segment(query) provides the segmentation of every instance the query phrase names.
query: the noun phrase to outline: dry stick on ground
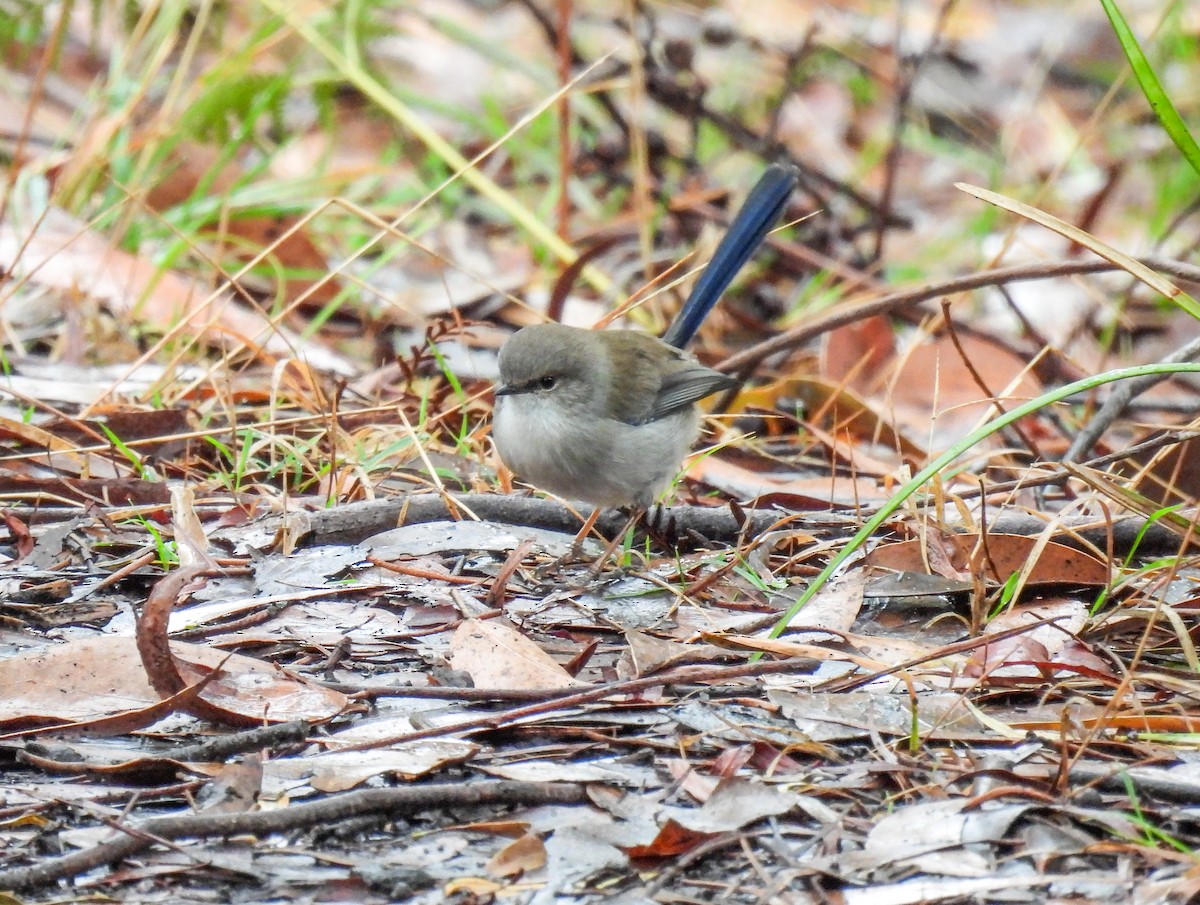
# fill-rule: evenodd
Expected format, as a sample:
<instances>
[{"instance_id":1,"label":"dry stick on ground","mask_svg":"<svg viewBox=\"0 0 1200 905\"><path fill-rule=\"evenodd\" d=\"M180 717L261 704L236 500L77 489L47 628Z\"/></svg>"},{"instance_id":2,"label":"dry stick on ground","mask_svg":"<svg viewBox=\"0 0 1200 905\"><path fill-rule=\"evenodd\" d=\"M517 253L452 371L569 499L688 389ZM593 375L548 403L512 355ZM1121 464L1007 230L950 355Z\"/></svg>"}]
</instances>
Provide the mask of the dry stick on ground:
<instances>
[{"instance_id":1,"label":"dry stick on ground","mask_svg":"<svg viewBox=\"0 0 1200 905\"><path fill-rule=\"evenodd\" d=\"M727 373L748 373L762 360L779 353L790 352L802 344L827 332L872 316L889 313L942 296L1007 283L1113 271L1121 269L1107 260L1052 262L993 269L913 289L899 291L862 303L838 308L827 315L807 322L731 356L719 365L718 369ZM1193 282L1200 282L1200 267L1171 259L1145 258L1140 261L1150 268Z\"/></svg>"},{"instance_id":2,"label":"dry stick on ground","mask_svg":"<svg viewBox=\"0 0 1200 905\"><path fill-rule=\"evenodd\" d=\"M52 746L34 741L29 742L16 754L19 762L35 764L42 770L72 774L108 773L144 771L146 762L157 758L182 763L223 762L238 754L261 753L264 749L297 744L303 741L311 734L313 727L307 721L297 720L285 723L217 736L205 742L152 753L122 763L109 756L84 756L68 741L55 741Z\"/></svg>"},{"instance_id":3,"label":"dry stick on ground","mask_svg":"<svg viewBox=\"0 0 1200 905\"><path fill-rule=\"evenodd\" d=\"M330 544L358 543L395 526L402 517L404 525L457 518L440 494L420 494L411 496L351 503L318 512L300 512L270 517L257 525L263 531L272 531L275 525L303 523L303 530L296 535L296 547ZM461 494L481 520L520 525L573 534L579 525L579 516L568 506L555 500L490 494ZM1065 528L1076 529L1089 542L1103 546L1111 529L1117 549L1127 551L1139 540L1139 532L1145 531L1138 548L1146 553L1177 551L1176 533L1156 523L1147 526L1144 518L1134 516L1109 523L1090 517L1076 517L1062 521ZM743 510L745 521L740 521L726 508L678 506L668 509L669 516L710 539L736 541L744 531L758 535L776 525L786 513L775 510ZM846 539L861 527L862 513L819 512L792 516L788 526L815 536L820 540ZM1023 534L1040 533L1045 527L1045 522L1024 514L1006 514L992 524L993 531ZM602 516L598 524L602 531L615 533L625 523L624 515L615 510ZM235 536L242 528L217 531L214 536Z\"/></svg>"},{"instance_id":4,"label":"dry stick on ground","mask_svg":"<svg viewBox=\"0 0 1200 905\"><path fill-rule=\"evenodd\" d=\"M306 740L313 730L313 725L304 720L294 720L287 722L218 736L201 743L173 749L167 753L172 759L187 762L199 762L224 761L237 754L260 752L264 749L297 744Z\"/></svg>"},{"instance_id":5,"label":"dry stick on ground","mask_svg":"<svg viewBox=\"0 0 1200 905\"><path fill-rule=\"evenodd\" d=\"M394 527L445 520L461 520L461 515L452 508L455 500L467 505L481 521L534 527L574 535L584 518L572 508L555 500L500 494L448 494L418 493L405 496L351 503L314 512L294 512L266 518L255 526L262 531L287 530L298 546L357 543ZM744 526L729 513L728 507L676 506L667 508L665 516L675 520L680 531L697 533L712 540L736 539ZM859 520L856 513L821 512L796 515L794 523L807 532L829 536L847 536L858 528ZM745 514L756 533L776 525L787 513L771 510L748 510ZM609 537L621 529L628 518L617 509L604 512L596 526ZM244 534L245 526L217 530L215 538L237 539Z\"/></svg>"},{"instance_id":6,"label":"dry stick on ground","mask_svg":"<svg viewBox=\"0 0 1200 905\"><path fill-rule=\"evenodd\" d=\"M447 783L399 788L361 790L271 811L213 814L189 814L150 818L122 829L130 835L60 858L45 860L33 866L0 871L0 889L14 891L35 888L120 860L151 846L157 840L250 834L258 836L307 828L369 814L377 814L395 818L437 809L499 804L539 805L584 803L588 799L583 785L506 781L479 783Z\"/></svg>"}]
</instances>

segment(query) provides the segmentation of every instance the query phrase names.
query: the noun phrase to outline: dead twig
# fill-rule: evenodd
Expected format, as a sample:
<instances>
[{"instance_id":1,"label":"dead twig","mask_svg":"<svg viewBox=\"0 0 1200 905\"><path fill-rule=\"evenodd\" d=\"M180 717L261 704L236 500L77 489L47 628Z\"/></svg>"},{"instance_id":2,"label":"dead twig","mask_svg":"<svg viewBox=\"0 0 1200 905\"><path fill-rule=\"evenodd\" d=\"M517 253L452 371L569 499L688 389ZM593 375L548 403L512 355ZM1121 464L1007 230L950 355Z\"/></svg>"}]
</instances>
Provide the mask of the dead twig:
<instances>
[{"instance_id":1,"label":"dead twig","mask_svg":"<svg viewBox=\"0 0 1200 905\"><path fill-rule=\"evenodd\" d=\"M877 315L889 313L942 296L1007 283L1114 271L1120 268L1105 260L1084 261L1072 260L999 268L893 293L860 304L848 305L755 345L726 359L717 368L727 373L746 374L767 357L792 350L813 338L840 327ZM1173 259L1146 258L1141 261L1150 268L1187 280L1200 282L1200 267Z\"/></svg>"}]
</instances>

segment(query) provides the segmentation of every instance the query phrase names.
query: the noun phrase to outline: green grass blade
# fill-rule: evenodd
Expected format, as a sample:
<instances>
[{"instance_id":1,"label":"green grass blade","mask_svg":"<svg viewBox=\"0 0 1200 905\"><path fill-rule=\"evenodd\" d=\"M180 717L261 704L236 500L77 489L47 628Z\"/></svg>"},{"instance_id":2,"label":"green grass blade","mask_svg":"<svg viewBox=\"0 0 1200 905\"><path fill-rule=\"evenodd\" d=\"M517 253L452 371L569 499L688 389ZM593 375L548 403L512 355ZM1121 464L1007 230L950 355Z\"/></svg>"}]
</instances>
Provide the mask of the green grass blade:
<instances>
[{"instance_id":1,"label":"green grass blade","mask_svg":"<svg viewBox=\"0 0 1200 905\"><path fill-rule=\"evenodd\" d=\"M1200 321L1200 304L1160 274L1133 258L1121 252L1087 232L1050 214L1011 198L965 183L955 183L956 188L982 200L1024 217L1090 250L1121 268L1167 298L1194 318Z\"/></svg>"},{"instance_id":2,"label":"green grass blade","mask_svg":"<svg viewBox=\"0 0 1200 905\"><path fill-rule=\"evenodd\" d=\"M1142 90L1156 116L1171 139L1194 170L1200 175L1200 148L1159 81L1154 71L1114 0L1100 0Z\"/></svg>"},{"instance_id":3,"label":"green grass blade","mask_svg":"<svg viewBox=\"0 0 1200 905\"><path fill-rule=\"evenodd\" d=\"M809 585L798 599L778 620L769 633L770 638L779 637L797 614L841 567L906 500L943 469L984 439L1016 421L1071 396L1111 382L1156 374L1200 373L1200 364L1177 363L1146 365L1115 370L1079 380L1050 391L1015 408L990 421L939 455L898 490L859 530Z\"/></svg>"}]
</instances>

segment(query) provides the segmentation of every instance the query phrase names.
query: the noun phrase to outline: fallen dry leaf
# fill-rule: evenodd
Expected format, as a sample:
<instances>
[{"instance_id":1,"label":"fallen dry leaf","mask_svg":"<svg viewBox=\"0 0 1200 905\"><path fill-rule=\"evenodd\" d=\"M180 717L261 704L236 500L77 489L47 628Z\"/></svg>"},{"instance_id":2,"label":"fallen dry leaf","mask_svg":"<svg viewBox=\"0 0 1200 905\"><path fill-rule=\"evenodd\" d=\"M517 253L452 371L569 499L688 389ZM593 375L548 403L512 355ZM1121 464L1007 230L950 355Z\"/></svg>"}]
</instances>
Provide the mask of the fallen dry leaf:
<instances>
[{"instance_id":1,"label":"fallen dry leaf","mask_svg":"<svg viewBox=\"0 0 1200 905\"><path fill-rule=\"evenodd\" d=\"M521 689L550 689L580 686L587 684L573 678L536 644L515 630L497 621L466 620L456 631L450 642L450 665L470 675L476 688Z\"/></svg>"},{"instance_id":2,"label":"fallen dry leaf","mask_svg":"<svg viewBox=\"0 0 1200 905\"><path fill-rule=\"evenodd\" d=\"M81 721L133 710L157 703L160 697L145 678L135 640L132 636L101 636L52 645L44 649L0 659L0 724L4 726L34 725L48 720ZM349 703L344 695L288 676L276 667L255 659L176 640L170 646L176 659L195 665L204 676L224 662L220 675L212 681L204 693L228 709L260 721L281 722L294 719L321 721L343 711Z\"/></svg>"}]
</instances>

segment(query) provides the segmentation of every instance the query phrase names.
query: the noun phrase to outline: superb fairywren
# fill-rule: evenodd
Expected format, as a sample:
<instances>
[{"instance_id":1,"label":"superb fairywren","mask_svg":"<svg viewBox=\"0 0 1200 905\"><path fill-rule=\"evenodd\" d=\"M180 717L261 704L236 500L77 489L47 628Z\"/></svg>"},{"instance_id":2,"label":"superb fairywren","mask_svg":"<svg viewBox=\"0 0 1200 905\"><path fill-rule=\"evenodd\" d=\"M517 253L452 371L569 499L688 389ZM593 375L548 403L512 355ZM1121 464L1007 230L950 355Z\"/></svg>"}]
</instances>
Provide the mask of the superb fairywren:
<instances>
[{"instance_id":1,"label":"superb fairywren","mask_svg":"<svg viewBox=\"0 0 1200 905\"><path fill-rule=\"evenodd\" d=\"M662 340L634 331L596 331L551 324L527 327L514 334L501 349L493 428L495 444L504 463L521 478L565 498L584 501L594 506L630 506L645 510L667 486L700 433L700 416L695 403L711 394L738 386L736 379L701 365L683 351L712 307L776 222L797 179L793 168L774 164L764 173L734 219L713 258Z\"/></svg>"}]
</instances>

